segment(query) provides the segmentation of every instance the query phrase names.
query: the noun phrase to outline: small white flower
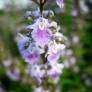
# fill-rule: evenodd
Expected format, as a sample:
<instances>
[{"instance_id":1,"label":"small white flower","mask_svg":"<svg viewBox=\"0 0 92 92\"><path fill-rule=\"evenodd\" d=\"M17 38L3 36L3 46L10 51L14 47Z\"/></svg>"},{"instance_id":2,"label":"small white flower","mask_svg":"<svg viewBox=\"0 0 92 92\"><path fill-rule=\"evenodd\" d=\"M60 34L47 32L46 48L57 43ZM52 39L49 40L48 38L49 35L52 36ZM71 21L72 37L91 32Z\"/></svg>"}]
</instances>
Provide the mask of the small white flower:
<instances>
[{"instance_id":1,"label":"small white flower","mask_svg":"<svg viewBox=\"0 0 92 92\"><path fill-rule=\"evenodd\" d=\"M48 90L44 90L41 86L37 88L35 88L33 92L51 92Z\"/></svg>"},{"instance_id":2,"label":"small white flower","mask_svg":"<svg viewBox=\"0 0 92 92\"><path fill-rule=\"evenodd\" d=\"M5 67L9 67L12 63L12 62L11 58L8 59L3 61L3 64Z\"/></svg>"},{"instance_id":3,"label":"small white flower","mask_svg":"<svg viewBox=\"0 0 92 92\"><path fill-rule=\"evenodd\" d=\"M60 26L57 26L56 30L58 33L61 28Z\"/></svg>"},{"instance_id":4,"label":"small white flower","mask_svg":"<svg viewBox=\"0 0 92 92\"><path fill-rule=\"evenodd\" d=\"M39 88L36 88L32 91L35 92L43 92L43 88L41 87L37 87Z\"/></svg>"},{"instance_id":5,"label":"small white flower","mask_svg":"<svg viewBox=\"0 0 92 92\"><path fill-rule=\"evenodd\" d=\"M73 55L72 57L70 57L69 61L71 65L74 65L76 63L76 59Z\"/></svg>"},{"instance_id":6,"label":"small white flower","mask_svg":"<svg viewBox=\"0 0 92 92\"><path fill-rule=\"evenodd\" d=\"M49 24L49 23L48 19L42 18L41 17L40 23L38 20L38 25L40 30L45 30L43 29L48 28Z\"/></svg>"},{"instance_id":7,"label":"small white flower","mask_svg":"<svg viewBox=\"0 0 92 92\"><path fill-rule=\"evenodd\" d=\"M67 56L71 56L73 53L74 52L70 49L68 49L67 51L66 49L66 54Z\"/></svg>"},{"instance_id":8,"label":"small white flower","mask_svg":"<svg viewBox=\"0 0 92 92\"><path fill-rule=\"evenodd\" d=\"M79 41L79 37L76 35L75 34L72 38L72 42L75 44L77 44Z\"/></svg>"},{"instance_id":9,"label":"small white flower","mask_svg":"<svg viewBox=\"0 0 92 92\"><path fill-rule=\"evenodd\" d=\"M63 33L57 32L54 34L54 38L58 38L59 40L60 41L64 41L68 39L62 34Z\"/></svg>"},{"instance_id":10,"label":"small white flower","mask_svg":"<svg viewBox=\"0 0 92 92\"><path fill-rule=\"evenodd\" d=\"M52 27L53 27L57 28L57 24L54 20L53 22L51 22L49 26Z\"/></svg>"},{"instance_id":11,"label":"small white flower","mask_svg":"<svg viewBox=\"0 0 92 92\"><path fill-rule=\"evenodd\" d=\"M56 0L57 5L61 8L65 7L64 6L64 1L62 0Z\"/></svg>"},{"instance_id":12,"label":"small white flower","mask_svg":"<svg viewBox=\"0 0 92 92\"><path fill-rule=\"evenodd\" d=\"M64 44L56 43L56 41L51 41L48 46L48 54L56 53L61 51L61 50L65 49L65 45Z\"/></svg>"}]
</instances>

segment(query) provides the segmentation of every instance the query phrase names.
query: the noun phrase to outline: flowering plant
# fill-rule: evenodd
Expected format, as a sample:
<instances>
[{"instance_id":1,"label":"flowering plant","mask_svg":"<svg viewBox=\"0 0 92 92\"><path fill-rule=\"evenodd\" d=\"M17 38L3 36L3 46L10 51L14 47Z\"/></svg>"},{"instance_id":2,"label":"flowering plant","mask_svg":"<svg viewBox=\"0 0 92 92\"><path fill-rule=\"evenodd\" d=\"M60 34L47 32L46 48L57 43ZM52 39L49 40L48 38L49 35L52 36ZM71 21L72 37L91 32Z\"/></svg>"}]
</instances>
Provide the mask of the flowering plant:
<instances>
[{"instance_id":1,"label":"flowering plant","mask_svg":"<svg viewBox=\"0 0 92 92\"><path fill-rule=\"evenodd\" d=\"M65 48L65 44L64 43L66 39L66 38L60 31L60 26L56 23L58 22L53 21L50 17L54 15L53 11L43 11L43 7L46 2L50 0L31 0L34 1L40 7L38 11L35 14L34 10L30 15L35 17L34 18L32 21L32 24L28 25L25 29L26 29L26 34L18 33L18 35L19 39L17 40L18 46L20 53L25 61L30 67L29 68L30 77L35 81L35 87L33 88L33 92L51 92L49 91L54 92L55 90L53 91L53 88L47 87L48 82L49 83L52 83L57 84L59 77L62 73L63 67L64 69L64 65L63 63L59 63L59 60L62 54L62 52ZM64 4L63 0L56 0L57 5L61 8L63 8ZM37 14L39 15L36 15Z\"/></svg>"}]
</instances>

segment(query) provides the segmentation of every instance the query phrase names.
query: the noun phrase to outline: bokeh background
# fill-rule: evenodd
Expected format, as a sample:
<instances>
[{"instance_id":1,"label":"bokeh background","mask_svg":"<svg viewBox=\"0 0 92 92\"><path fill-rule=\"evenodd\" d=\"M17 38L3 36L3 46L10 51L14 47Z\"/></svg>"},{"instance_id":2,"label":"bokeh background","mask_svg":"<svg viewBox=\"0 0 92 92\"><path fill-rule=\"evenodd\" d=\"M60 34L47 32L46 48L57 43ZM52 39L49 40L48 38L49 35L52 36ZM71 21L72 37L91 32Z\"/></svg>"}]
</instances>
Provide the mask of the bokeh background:
<instances>
[{"instance_id":1,"label":"bokeh background","mask_svg":"<svg viewBox=\"0 0 92 92\"><path fill-rule=\"evenodd\" d=\"M59 9L54 3L49 3L49 8L48 5L44 7L47 9L51 9L55 12L55 16L54 18L61 26L61 31L68 39L67 45L67 49L66 50L62 52L62 56L61 61L62 62L65 64L65 68L62 75L61 75L59 83L61 90L61 92L92 92L92 0L65 0L65 5L64 9ZM31 86L32 81L28 75L28 69L27 69L23 59L21 57L18 50L16 40L16 33L21 30L28 24L30 23L31 19L27 17L26 16L26 11L35 10L37 9L37 6L33 3L28 0L0 0L0 92L31 92L32 84Z\"/></svg>"}]
</instances>

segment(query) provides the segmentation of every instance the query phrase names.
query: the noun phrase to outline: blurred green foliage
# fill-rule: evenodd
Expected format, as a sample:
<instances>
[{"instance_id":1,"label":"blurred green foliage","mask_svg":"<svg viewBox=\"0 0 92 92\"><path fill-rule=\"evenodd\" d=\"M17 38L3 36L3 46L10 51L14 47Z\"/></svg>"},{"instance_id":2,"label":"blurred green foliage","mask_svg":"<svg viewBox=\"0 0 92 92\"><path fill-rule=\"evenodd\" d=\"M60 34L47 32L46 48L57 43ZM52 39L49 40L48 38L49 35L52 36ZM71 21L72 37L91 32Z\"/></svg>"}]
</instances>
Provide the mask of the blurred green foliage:
<instances>
[{"instance_id":1,"label":"blurred green foliage","mask_svg":"<svg viewBox=\"0 0 92 92\"><path fill-rule=\"evenodd\" d=\"M64 70L63 74L62 74L59 82L63 92L92 92L92 54L92 4L91 0L85 0L89 10L90 11L86 14L81 14L81 18L79 14L77 17L77 18L72 16L71 14L73 6L73 0L66 0L65 3L65 8L64 13L62 13L56 14L56 18L58 18L60 24L62 24L62 30L64 34L68 37L70 41L73 34L77 34L79 36L80 40L80 41L77 45L73 45L73 43L70 47L74 52L74 54L77 59L76 65L75 66ZM18 59L20 64L25 65L25 64L21 62L23 61L18 51L18 49L15 40L16 32L17 28L19 28L23 25L25 25L30 22L26 20L22 17L25 15L25 10L15 10L11 8L11 10L10 11L6 11L0 10L0 87L4 88L7 92L31 92L31 85L26 83L27 84L20 82L22 81L14 81L10 80L6 74L6 71L2 63L4 59L5 59L9 56L10 56L15 59L16 58ZM78 72L74 72L74 67L78 67L79 71ZM76 27L73 23L73 21L77 22ZM76 30L73 29L74 25ZM79 10L80 12L82 11L80 10Z\"/></svg>"}]
</instances>

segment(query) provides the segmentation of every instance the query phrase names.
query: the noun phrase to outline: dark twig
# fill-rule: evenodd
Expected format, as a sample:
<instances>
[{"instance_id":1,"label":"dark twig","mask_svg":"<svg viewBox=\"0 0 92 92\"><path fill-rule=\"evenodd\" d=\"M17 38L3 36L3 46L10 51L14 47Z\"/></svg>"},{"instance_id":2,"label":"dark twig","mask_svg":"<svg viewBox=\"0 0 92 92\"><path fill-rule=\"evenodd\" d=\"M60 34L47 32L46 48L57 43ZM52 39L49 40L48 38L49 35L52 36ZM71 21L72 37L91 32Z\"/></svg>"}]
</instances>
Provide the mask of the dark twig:
<instances>
[{"instance_id":1,"label":"dark twig","mask_svg":"<svg viewBox=\"0 0 92 92\"><path fill-rule=\"evenodd\" d=\"M39 2L36 0L30 0L36 3L40 8L40 12L42 16L43 9L45 4L48 0L39 0Z\"/></svg>"},{"instance_id":2,"label":"dark twig","mask_svg":"<svg viewBox=\"0 0 92 92\"><path fill-rule=\"evenodd\" d=\"M40 10L41 16L43 11L44 6L47 1L48 0L40 0Z\"/></svg>"}]
</instances>

